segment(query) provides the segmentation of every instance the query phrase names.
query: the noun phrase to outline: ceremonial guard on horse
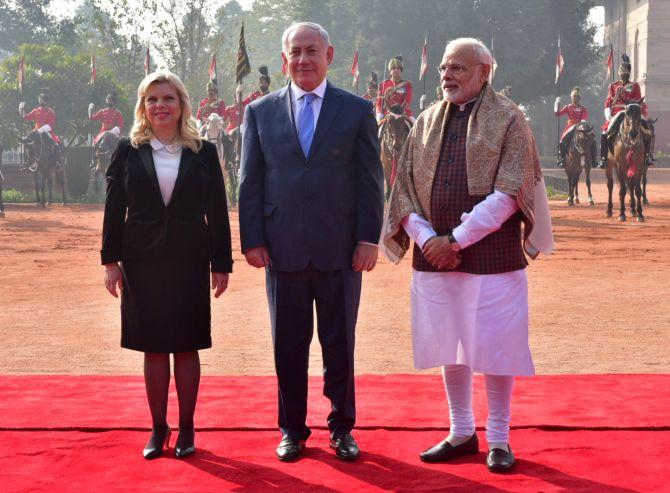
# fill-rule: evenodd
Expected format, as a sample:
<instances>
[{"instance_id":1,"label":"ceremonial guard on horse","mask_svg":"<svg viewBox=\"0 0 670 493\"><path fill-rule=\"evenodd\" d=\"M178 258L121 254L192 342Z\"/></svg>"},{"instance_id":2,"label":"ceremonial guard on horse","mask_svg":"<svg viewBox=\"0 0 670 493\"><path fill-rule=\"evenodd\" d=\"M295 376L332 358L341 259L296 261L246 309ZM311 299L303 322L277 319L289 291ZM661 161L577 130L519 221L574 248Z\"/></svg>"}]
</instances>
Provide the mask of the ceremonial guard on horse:
<instances>
[{"instance_id":1,"label":"ceremonial guard on horse","mask_svg":"<svg viewBox=\"0 0 670 493\"><path fill-rule=\"evenodd\" d=\"M387 115L391 108L396 106L403 108L405 115L413 125L414 119L411 109L412 95L412 83L402 79L403 65L401 54L389 60L388 67L390 78L382 82L379 88L379 94L376 107L378 121L380 121Z\"/></svg>"},{"instance_id":2,"label":"ceremonial guard on horse","mask_svg":"<svg viewBox=\"0 0 670 493\"><path fill-rule=\"evenodd\" d=\"M242 102L242 106L243 108L252 102L269 93L270 86L271 80L269 75L267 66L260 66L258 70L260 74L258 79L259 83L259 90L250 93Z\"/></svg>"},{"instance_id":3,"label":"ceremonial guard on horse","mask_svg":"<svg viewBox=\"0 0 670 493\"><path fill-rule=\"evenodd\" d=\"M581 122L588 120L589 114L588 109L581 104L581 93L579 87L574 87L571 92L571 96L572 102L559 109L561 101L560 96L556 98L554 105L554 115L559 118L567 114L568 119L559 143L559 160L558 167L565 167L565 162L568 152L569 146L571 145L576 126ZM595 165L595 148L594 146L591 165Z\"/></svg>"},{"instance_id":4,"label":"ceremonial guard on horse","mask_svg":"<svg viewBox=\"0 0 670 493\"><path fill-rule=\"evenodd\" d=\"M25 102L19 102L19 112L25 121L34 121L34 130L38 131L41 134L46 133L56 145L60 144L60 138L55 134L56 117L56 113L52 108L48 106L49 98L47 91L44 91L38 95L38 102L39 106L26 114L25 111Z\"/></svg>"},{"instance_id":5,"label":"ceremonial guard on horse","mask_svg":"<svg viewBox=\"0 0 670 493\"><path fill-rule=\"evenodd\" d=\"M609 86L608 94L605 104L605 116L606 120L602 127L601 142L601 160L598 168L605 168L607 164L608 151L611 151L611 144L619 129L626 106L631 103L640 103L642 118L641 122L645 151L645 160L647 165L651 165L654 159L652 154L650 142L653 134L648 119L647 105L644 103L639 83L630 81L631 65L629 57L624 53L618 69L619 80Z\"/></svg>"},{"instance_id":6,"label":"ceremonial guard on horse","mask_svg":"<svg viewBox=\"0 0 670 493\"><path fill-rule=\"evenodd\" d=\"M114 107L116 100L113 94L108 94L106 97L106 107L94 113L93 112L95 107L94 103L90 103L88 109L89 119L92 121L97 121L102 122L100 129L98 133L93 140L93 145L97 147L97 146L104 134L106 132L110 131L115 134L117 138L120 137L124 123L123 117L120 111Z\"/></svg>"},{"instance_id":7,"label":"ceremonial guard on horse","mask_svg":"<svg viewBox=\"0 0 670 493\"><path fill-rule=\"evenodd\" d=\"M56 112L48 106L49 100L48 92L44 90L38 97L39 106L26 114L25 109L25 102L20 102L18 110L25 121L34 121L34 128L22 139L27 157L27 168L33 176L37 205L43 207L52 202L52 174L55 174L56 182L60 186L62 194L62 202L65 203L64 154L61 141L55 132Z\"/></svg>"},{"instance_id":8,"label":"ceremonial guard on horse","mask_svg":"<svg viewBox=\"0 0 670 493\"><path fill-rule=\"evenodd\" d=\"M206 88L208 96L200 101L196 115L196 119L201 127L212 113L217 114L223 118L225 118L225 113L226 107L224 101L218 98L218 88L216 83L211 80L207 82Z\"/></svg>"},{"instance_id":9,"label":"ceremonial guard on horse","mask_svg":"<svg viewBox=\"0 0 670 493\"><path fill-rule=\"evenodd\" d=\"M376 105L378 95L378 90L379 86L378 81L378 77L376 72L371 72L370 77L367 83L367 91L362 97L367 100L374 101Z\"/></svg>"}]
</instances>

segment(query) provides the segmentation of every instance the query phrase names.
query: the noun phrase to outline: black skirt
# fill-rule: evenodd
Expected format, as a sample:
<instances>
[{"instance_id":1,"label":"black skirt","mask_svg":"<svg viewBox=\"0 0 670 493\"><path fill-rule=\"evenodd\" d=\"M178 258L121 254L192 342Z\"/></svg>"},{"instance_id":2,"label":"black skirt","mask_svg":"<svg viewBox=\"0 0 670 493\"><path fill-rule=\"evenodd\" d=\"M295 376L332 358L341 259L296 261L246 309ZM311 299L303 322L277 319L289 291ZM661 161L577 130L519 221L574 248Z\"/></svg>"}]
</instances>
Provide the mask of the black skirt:
<instances>
[{"instance_id":1,"label":"black skirt","mask_svg":"<svg viewBox=\"0 0 670 493\"><path fill-rule=\"evenodd\" d=\"M121 306L122 324L121 347L144 352L169 353L194 351L211 347L211 322L209 280L209 261L186 262L173 260L122 261L123 287L121 294Z\"/></svg>"}]
</instances>

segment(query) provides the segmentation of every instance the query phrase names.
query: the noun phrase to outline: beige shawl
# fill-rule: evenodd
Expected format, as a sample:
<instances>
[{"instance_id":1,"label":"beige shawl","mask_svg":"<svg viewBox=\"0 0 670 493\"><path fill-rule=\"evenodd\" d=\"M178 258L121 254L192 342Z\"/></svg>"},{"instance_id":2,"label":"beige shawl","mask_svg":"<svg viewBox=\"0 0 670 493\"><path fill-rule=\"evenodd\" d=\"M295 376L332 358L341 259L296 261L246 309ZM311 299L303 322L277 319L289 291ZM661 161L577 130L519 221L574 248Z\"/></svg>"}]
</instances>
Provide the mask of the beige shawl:
<instances>
[{"instance_id":1,"label":"beige shawl","mask_svg":"<svg viewBox=\"0 0 670 493\"><path fill-rule=\"evenodd\" d=\"M468 123L466 147L466 160L469 194L483 196L491 194L495 189L515 197L523 214L524 228L524 246L527 254L532 258L538 257L538 249L527 241L535 224L535 194L540 189L545 203L540 208L547 217L550 237L551 229L545 191L537 185L543 182L538 153L534 138L523 113L514 102L496 93L490 85L486 84L473 108ZM418 117L406 143L399 161L397 174L388 206L382 236L382 248L391 261L398 263L409 248L409 239L400 222L411 213L417 213L431 222L431 199L433 182L437 167L451 104L444 101L428 108Z\"/></svg>"}]
</instances>

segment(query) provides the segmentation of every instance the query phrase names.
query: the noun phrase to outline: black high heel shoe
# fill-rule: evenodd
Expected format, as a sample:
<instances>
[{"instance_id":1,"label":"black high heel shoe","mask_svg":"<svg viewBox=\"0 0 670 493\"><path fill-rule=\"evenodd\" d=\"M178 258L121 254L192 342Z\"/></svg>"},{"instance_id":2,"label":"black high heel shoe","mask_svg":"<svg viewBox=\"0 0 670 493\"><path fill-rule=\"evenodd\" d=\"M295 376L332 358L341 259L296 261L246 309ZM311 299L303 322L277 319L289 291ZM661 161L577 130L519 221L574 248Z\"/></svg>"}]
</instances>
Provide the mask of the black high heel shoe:
<instances>
[{"instance_id":1,"label":"black high heel shoe","mask_svg":"<svg viewBox=\"0 0 670 493\"><path fill-rule=\"evenodd\" d=\"M181 429L175 445L175 456L178 458L184 458L194 454L195 452L194 437L195 433L193 428L187 432L182 433ZM182 437L186 436L186 438Z\"/></svg>"},{"instance_id":2,"label":"black high heel shoe","mask_svg":"<svg viewBox=\"0 0 670 493\"><path fill-rule=\"evenodd\" d=\"M168 425L165 431L160 431L160 432L152 430L152 434L147 444L143 450L143 455L145 459L153 459L162 455L164 449L169 449L169 442L171 435L171 429Z\"/></svg>"}]
</instances>

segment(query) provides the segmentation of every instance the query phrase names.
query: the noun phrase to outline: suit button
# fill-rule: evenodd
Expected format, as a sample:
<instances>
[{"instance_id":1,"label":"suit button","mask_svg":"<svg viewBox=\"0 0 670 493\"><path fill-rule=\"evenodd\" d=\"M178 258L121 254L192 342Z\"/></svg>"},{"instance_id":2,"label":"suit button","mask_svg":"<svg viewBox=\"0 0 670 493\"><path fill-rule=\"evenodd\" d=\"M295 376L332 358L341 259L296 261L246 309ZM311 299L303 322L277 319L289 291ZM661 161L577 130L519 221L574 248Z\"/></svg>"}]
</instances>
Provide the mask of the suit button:
<instances>
[{"instance_id":1,"label":"suit button","mask_svg":"<svg viewBox=\"0 0 670 493\"><path fill-rule=\"evenodd\" d=\"M448 159L448 164L453 164L455 160L456 159L452 156L451 155Z\"/></svg>"}]
</instances>

